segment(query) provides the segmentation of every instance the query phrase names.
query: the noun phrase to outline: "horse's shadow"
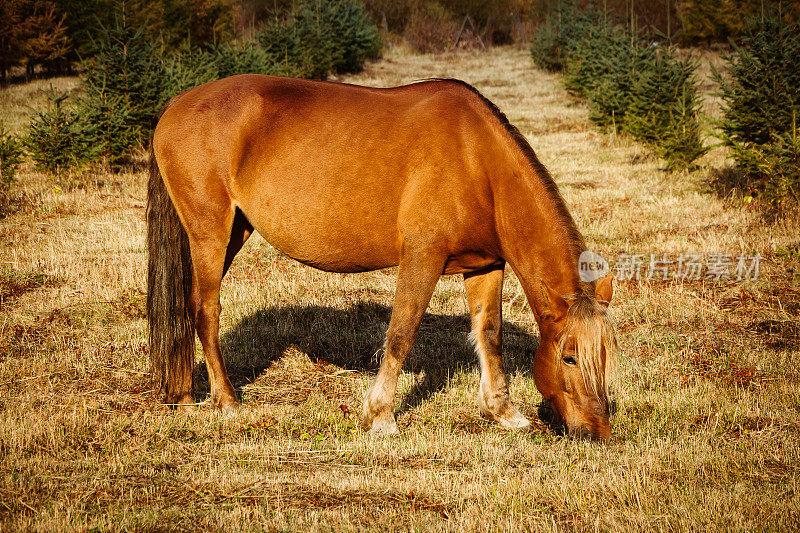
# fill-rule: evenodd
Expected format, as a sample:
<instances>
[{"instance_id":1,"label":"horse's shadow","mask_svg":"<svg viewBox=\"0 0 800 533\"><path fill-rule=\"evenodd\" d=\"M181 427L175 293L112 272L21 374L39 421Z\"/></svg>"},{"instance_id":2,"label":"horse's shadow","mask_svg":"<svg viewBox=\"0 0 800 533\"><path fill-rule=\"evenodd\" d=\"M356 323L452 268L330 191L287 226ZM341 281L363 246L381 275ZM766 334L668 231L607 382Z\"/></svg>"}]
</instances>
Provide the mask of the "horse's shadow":
<instances>
[{"instance_id":1,"label":"horse's shadow","mask_svg":"<svg viewBox=\"0 0 800 533\"><path fill-rule=\"evenodd\" d=\"M317 306L297 306L271 307L257 311L243 318L220 338L231 382L238 391L253 381L292 345L308 355L312 360L325 361L355 372L374 372L379 367L385 333L391 316L391 308L372 302L362 302L345 309ZM477 356L466 339L470 329L470 316L425 314L413 349L404 365L405 370L416 373L424 372L424 376L403 399L399 412L412 409L446 386L449 378L460 370L468 370L478 366ZM510 374L529 371L539 338L509 322L503 322L504 360L506 372ZM208 396L209 388L205 365L200 364L195 368L197 392L201 398Z\"/></svg>"}]
</instances>

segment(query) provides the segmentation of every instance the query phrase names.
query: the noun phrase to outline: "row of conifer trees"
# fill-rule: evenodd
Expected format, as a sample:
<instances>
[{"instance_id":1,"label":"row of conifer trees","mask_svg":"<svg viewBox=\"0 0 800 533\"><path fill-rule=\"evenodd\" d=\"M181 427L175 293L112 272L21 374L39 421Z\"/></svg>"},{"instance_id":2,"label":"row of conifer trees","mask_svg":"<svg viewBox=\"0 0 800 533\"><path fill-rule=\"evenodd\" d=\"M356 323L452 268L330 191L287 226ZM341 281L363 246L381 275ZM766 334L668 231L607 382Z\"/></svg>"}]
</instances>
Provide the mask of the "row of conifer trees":
<instances>
[{"instance_id":1,"label":"row of conifer trees","mask_svg":"<svg viewBox=\"0 0 800 533\"><path fill-rule=\"evenodd\" d=\"M599 128L627 133L646 144L663 160L669 170L691 168L715 141L729 147L737 165L739 186L749 194L761 197L773 205L798 204L800 189L800 148L797 135L797 117L800 112L800 70L796 66L800 54L800 27L779 10L767 10L749 19L742 34L733 44L732 50L725 58L725 70L711 74L723 103L722 117L717 120L703 120L698 92L697 62L688 54L673 47L665 36L656 41L651 34L640 33L630 24L618 24L609 13L593 8L581 9L572 4L561 4L539 27L532 40L531 53L534 63L545 70L563 73L564 84L570 92L587 100L591 119Z\"/></svg>"}]
</instances>

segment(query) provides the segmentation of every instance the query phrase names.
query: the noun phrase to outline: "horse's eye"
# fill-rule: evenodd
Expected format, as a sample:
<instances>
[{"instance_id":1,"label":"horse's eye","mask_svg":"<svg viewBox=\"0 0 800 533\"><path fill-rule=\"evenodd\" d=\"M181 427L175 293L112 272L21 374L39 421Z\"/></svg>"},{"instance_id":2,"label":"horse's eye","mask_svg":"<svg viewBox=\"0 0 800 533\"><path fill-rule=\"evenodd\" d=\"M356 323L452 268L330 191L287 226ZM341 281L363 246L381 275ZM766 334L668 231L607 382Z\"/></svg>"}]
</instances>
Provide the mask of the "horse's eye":
<instances>
[{"instance_id":1,"label":"horse's eye","mask_svg":"<svg viewBox=\"0 0 800 533\"><path fill-rule=\"evenodd\" d=\"M569 355L564 355L562 358L563 362L567 365L573 366L577 365L577 361L576 360L573 356Z\"/></svg>"}]
</instances>

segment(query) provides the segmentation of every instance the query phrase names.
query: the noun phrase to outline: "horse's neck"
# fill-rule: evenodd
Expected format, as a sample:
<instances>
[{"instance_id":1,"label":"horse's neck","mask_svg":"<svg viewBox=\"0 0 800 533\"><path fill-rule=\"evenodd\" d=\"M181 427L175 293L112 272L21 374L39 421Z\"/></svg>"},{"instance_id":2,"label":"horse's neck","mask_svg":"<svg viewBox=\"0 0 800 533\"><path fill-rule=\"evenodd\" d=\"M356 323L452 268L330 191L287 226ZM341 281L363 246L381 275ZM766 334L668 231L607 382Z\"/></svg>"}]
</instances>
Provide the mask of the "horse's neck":
<instances>
[{"instance_id":1,"label":"horse's neck","mask_svg":"<svg viewBox=\"0 0 800 533\"><path fill-rule=\"evenodd\" d=\"M517 175L507 178L502 186L495 188L495 205L500 243L507 260L518 276L532 307L542 299L541 279L552 289L563 296L582 291L584 285L579 278L578 257L584 245L560 198L553 195L533 169L531 174L523 177Z\"/></svg>"}]
</instances>

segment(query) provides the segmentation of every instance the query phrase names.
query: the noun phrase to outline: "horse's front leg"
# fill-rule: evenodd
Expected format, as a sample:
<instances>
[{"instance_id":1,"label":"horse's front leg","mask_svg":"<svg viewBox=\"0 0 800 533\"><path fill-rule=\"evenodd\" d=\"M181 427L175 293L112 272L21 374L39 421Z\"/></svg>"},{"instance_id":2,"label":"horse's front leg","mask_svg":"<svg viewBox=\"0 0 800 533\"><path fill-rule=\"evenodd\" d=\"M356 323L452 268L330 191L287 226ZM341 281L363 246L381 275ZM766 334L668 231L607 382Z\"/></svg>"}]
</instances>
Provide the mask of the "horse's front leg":
<instances>
[{"instance_id":1,"label":"horse's front leg","mask_svg":"<svg viewBox=\"0 0 800 533\"><path fill-rule=\"evenodd\" d=\"M398 432L394 414L394 400L398 377L404 362L414 343L419 327L447 258L433 249L420 252L404 252L399 267L394 305L385 343L383 359L377 376L365 395L363 406L363 424L373 435L390 435Z\"/></svg>"},{"instance_id":2,"label":"horse's front leg","mask_svg":"<svg viewBox=\"0 0 800 533\"><path fill-rule=\"evenodd\" d=\"M501 266L487 272L465 275L466 293L472 319L472 330L470 336L480 359L481 375L478 397L478 406L483 415L498 422L502 427L509 429L527 429L531 424L511 402L508 391L508 384L502 361L502 287L504 270Z\"/></svg>"}]
</instances>

